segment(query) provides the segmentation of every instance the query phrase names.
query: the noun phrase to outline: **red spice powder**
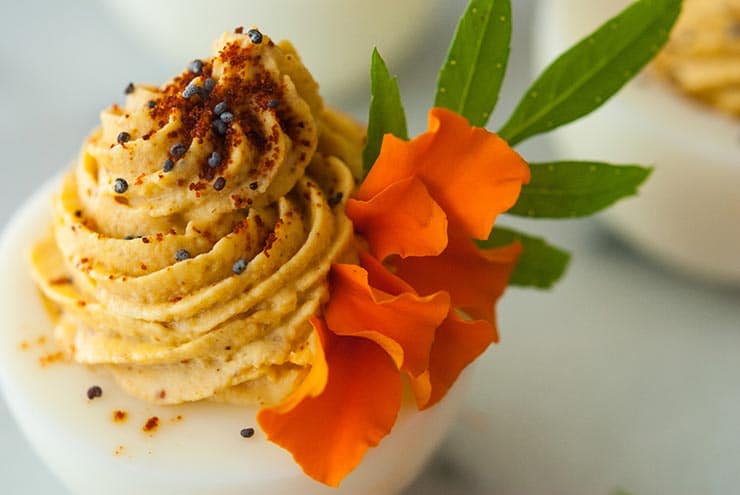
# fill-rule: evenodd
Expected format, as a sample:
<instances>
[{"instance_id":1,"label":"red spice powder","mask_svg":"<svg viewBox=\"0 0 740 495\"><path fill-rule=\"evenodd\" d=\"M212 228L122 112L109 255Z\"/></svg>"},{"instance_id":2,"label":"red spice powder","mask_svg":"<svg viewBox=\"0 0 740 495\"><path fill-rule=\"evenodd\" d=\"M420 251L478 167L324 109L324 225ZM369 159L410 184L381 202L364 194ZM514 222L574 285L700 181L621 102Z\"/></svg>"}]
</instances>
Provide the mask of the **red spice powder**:
<instances>
[{"instance_id":1,"label":"red spice powder","mask_svg":"<svg viewBox=\"0 0 740 495\"><path fill-rule=\"evenodd\" d=\"M159 418L155 416L148 419L142 428L143 431L146 432L150 433L156 430L159 426Z\"/></svg>"},{"instance_id":2,"label":"red spice powder","mask_svg":"<svg viewBox=\"0 0 740 495\"><path fill-rule=\"evenodd\" d=\"M46 367L52 364L54 364L64 360L64 354L61 352L52 353L39 357L39 363L42 367Z\"/></svg>"},{"instance_id":3,"label":"red spice powder","mask_svg":"<svg viewBox=\"0 0 740 495\"><path fill-rule=\"evenodd\" d=\"M117 423L121 423L125 422L128 418L128 413L125 411L120 410L116 410L113 414L113 421Z\"/></svg>"}]
</instances>

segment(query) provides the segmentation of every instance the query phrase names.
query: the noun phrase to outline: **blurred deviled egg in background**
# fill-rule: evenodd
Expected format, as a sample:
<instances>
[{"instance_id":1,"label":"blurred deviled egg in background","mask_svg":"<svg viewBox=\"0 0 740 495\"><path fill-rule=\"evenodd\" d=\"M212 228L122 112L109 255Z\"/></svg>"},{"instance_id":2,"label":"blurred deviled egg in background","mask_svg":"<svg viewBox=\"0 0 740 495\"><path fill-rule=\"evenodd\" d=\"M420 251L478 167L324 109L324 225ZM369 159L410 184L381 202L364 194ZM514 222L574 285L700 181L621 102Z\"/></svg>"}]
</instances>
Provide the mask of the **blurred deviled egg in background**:
<instances>
[{"instance_id":1,"label":"blurred deviled egg in background","mask_svg":"<svg viewBox=\"0 0 740 495\"><path fill-rule=\"evenodd\" d=\"M668 45L651 66L608 104L587 118L552 134L553 141L564 157L584 159L618 159L624 162L656 163L655 171L638 198L620 204L604 216L607 222L628 241L663 263L710 281L729 284L740 284L740 86L740 0L685 0L683 13ZM588 0L554 0L540 2L534 59L538 70L550 63L558 53L595 27L599 19L628 5L626 0L595 2Z\"/></svg>"},{"instance_id":2,"label":"blurred deviled egg in background","mask_svg":"<svg viewBox=\"0 0 740 495\"><path fill-rule=\"evenodd\" d=\"M137 42L145 43L166 63L180 62L202 52L223 30L241 25L258 27L265 32L269 32L275 40L288 39L301 48L301 55L317 80L321 82L322 93L331 99L351 96L358 93L358 86L364 88L367 82L371 50L377 45L390 67L398 67L419 49L425 37L443 14L446 2L439 0L375 0L371 2L363 0L272 0L268 2L256 0L191 1L184 3L173 0L104 0L115 20L123 25ZM173 12L178 12L175 17L177 22L173 22Z\"/></svg>"}]
</instances>

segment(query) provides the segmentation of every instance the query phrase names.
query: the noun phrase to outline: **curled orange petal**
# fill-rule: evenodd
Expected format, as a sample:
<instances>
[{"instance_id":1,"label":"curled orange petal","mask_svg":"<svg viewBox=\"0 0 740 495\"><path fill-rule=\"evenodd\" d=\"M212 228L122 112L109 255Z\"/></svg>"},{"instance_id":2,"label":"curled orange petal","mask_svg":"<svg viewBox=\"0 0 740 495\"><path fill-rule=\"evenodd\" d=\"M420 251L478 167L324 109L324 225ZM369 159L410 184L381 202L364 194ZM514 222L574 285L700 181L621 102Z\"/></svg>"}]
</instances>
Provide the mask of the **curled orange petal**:
<instances>
[{"instance_id":1,"label":"curled orange petal","mask_svg":"<svg viewBox=\"0 0 740 495\"><path fill-rule=\"evenodd\" d=\"M452 235L447 248L440 256L432 257L398 259L393 261L397 275L414 287L421 294L428 294L443 290L449 292L453 306L460 308L466 313L476 319L484 319L494 324L494 305L505 289L521 252L521 245L517 243L497 249L481 250L471 240L460 235Z\"/></svg>"},{"instance_id":2,"label":"curled orange petal","mask_svg":"<svg viewBox=\"0 0 740 495\"><path fill-rule=\"evenodd\" d=\"M444 212L431 196L422 182L417 177L409 177L389 185L367 201L352 199L348 200L346 208L347 215L352 221L356 232L361 233L367 240L373 255L381 260L392 254L397 254L404 258L410 256L436 256L445 249L447 242L447 218Z\"/></svg>"},{"instance_id":3,"label":"curled orange petal","mask_svg":"<svg viewBox=\"0 0 740 495\"><path fill-rule=\"evenodd\" d=\"M327 381L319 388L321 371L314 377L308 376L306 388L302 385L282 404L275 407L262 409L258 415L258 420L268 439L291 452L295 460L308 475L320 482L335 487L360 463L368 448L376 446L391 430L396 421L402 398L402 379L395 364L385 351L372 341L362 338L333 336L319 319L312 322L324 348L317 358L325 357L317 364L328 369ZM312 394L321 388L319 395Z\"/></svg>"},{"instance_id":4,"label":"curled orange petal","mask_svg":"<svg viewBox=\"0 0 740 495\"><path fill-rule=\"evenodd\" d=\"M437 328L449 312L450 300L447 293L440 292L421 298L401 281L374 259L366 255L362 259L365 268L355 265L333 265L330 277L331 298L323 314L329 327L336 335L363 337L372 340L382 347L393 359L399 368L416 377L427 369L430 351ZM371 286L369 279L371 271L373 279L390 292Z\"/></svg>"},{"instance_id":5,"label":"curled orange petal","mask_svg":"<svg viewBox=\"0 0 740 495\"><path fill-rule=\"evenodd\" d=\"M465 368L487 349L490 344L495 341L496 333L495 328L488 322L483 320L473 321L464 321L453 310L445 321L438 329L435 342L432 349L429 370L417 378L411 377L411 384L414 391L419 409L426 409L433 406L443 398Z\"/></svg>"},{"instance_id":6,"label":"curled orange petal","mask_svg":"<svg viewBox=\"0 0 740 495\"><path fill-rule=\"evenodd\" d=\"M521 156L500 137L483 129L470 126L466 119L451 111L435 107L429 113L429 130L412 141L405 142L391 136L385 137L378 159L355 195L359 200L367 201L381 193L389 185L413 176L421 180L431 195L444 211L451 226L468 236L479 239L487 238L498 215L512 207L518 198L522 185L530 180L529 168Z\"/></svg>"}]
</instances>

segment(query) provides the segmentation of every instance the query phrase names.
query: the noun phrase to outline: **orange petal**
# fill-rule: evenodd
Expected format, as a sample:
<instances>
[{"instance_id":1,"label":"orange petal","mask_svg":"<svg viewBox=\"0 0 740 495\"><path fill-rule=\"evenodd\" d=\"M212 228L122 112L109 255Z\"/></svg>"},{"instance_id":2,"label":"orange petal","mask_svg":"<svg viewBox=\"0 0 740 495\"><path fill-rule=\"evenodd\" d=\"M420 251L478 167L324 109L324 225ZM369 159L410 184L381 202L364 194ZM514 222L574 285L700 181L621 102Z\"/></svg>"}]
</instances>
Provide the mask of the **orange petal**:
<instances>
[{"instance_id":1,"label":"orange petal","mask_svg":"<svg viewBox=\"0 0 740 495\"><path fill-rule=\"evenodd\" d=\"M374 256L381 260L392 254L397 254L404 258L410 256L436 256L445 249L447 242L447 218L444 212L431 196L422 182L413 176L391 184L367 201L352 199L348 200L346 208L347 214L352 221L356 232L363 234L367 241Z\"/></svg>"},{"instance_id":2,"label":"orange petal","mask_svg":"<svg viewBox=\"0 0 740 495\"><path fill-rule=\"evenodd\" d=\"M521 245L517 243L500 248L489 250L481 250L470 239L453 234L450 238L448 247L440 256L432 257L398 259L393 261L397 275L414 287L421 294L428 294L443 290L449 292L453 304L475 319L484 319L494 324L494 305L505 289L521 252Z\"/></svg>"},{"instance_id":3,"label":"orange petal","mask_svg":"<svg viewBox=\"0 0 740 495\"><path fill-rule=\"evenodd\" d=\"M395 290L411 288L396 277L374 259L365 255L362 260L365 268L355 265L333 265L330 277L331 298L323 313L330 329L338 335L362 337L372 340L382 347L393 359L397 366L413 376L418 376L428 368L429 355L436 329L449 312L450 300L446 292L438 292L426 297L420 297L412 290ZM374 279L391 293L369 285L369 271Z\"/></svg>"},{"instance_id":4,"label":"orange petal","mask_svg":"<svg viewBox=\"0 0 740 495\"><path fill-rule=\"evenodd\" d=\"M530 171L525 161L500 137L483 129L470 126L466 119L451 111L439 108L430 110L428 132L409 142L405 142L391 136L385 138L377 161L355 195L358 199L366 201L375 196L391 184L412 176L418 176L447 215L450 225L470 237L481 239L487 238L498 215L512 207L518 198L522 185L530 180Z\"/></svg>"},{"instance_id":5,"label":"orange petal","mask_svg":"<svg viewBox=\"0 0 740 495\"><path fill-rule=\"evenodd\" d=\"M462 371L488 348L491 343L495 341L496 332L493 326L488 322L483 320L473 321L464 321L453 310L437 332L436 338L431 354L429 370L418 378L411 378L411 384L416 396L418 409L426 409L433 406L441 400L456 381Z\"/></svg>"},{"instance_id":6,"label":"orange petal","mask_svg":"<svg viewBox=\"0 0 740 495\"><path fill-rule=\"evenodd\" d=\"M318 383L309 384L305 390L302 384L284 403L273 408L263 408L258 415L258 420L268 439L291 452L295 460L308 475L320 482L335 487L360 463L368 448L376 446L391 430L396 421L402 398L402 379L394 363L386 353L374 342L361 338L332 336L321 321L313 321L314 327L324 343L325 363L328 370L328 380L319 395L305 394L307 390L316 391Z\"/></svg>"}]
</instances>

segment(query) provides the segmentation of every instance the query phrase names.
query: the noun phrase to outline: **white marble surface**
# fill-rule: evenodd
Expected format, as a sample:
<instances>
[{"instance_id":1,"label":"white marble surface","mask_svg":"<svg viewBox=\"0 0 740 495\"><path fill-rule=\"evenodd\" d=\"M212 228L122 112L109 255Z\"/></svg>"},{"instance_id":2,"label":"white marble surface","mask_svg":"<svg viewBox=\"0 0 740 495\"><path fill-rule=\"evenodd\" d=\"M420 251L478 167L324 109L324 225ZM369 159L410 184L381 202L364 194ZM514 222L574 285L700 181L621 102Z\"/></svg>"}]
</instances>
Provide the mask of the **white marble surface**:
<instances>
[{"instance_id":1,"label":"white marble surface","mask_svg":"<svg viewBox=\"0 0 740 495\"><path fill-rule=\"evenodd\" d=\"M502 343L490 351L478 367L474 392L457 427L423 477L405 495L604 495L619 485L640 495L728 494L740 491L740 358L740 290L705 286L654 266L607 234L596 220L573 222L515 222L571 249L576 256L566 280L552 293L511 290L500 305ZM0 223L4 223L29 193L70 159L97 118L97 110L122 97L122 89L130 80L160 82L186 61L160 64L107 18L97 2L89 0L70 2L0 0L0 148L4 156L0 186ZM30 449L0 401L0 494L67 495ZM463 8L464 0L449 1L449 15L440 21L439 36L430 39L423 53L400 73L413 131L425 128L425 111L432 102L434 81L454 20L451 14ZM514 0L517 29L512 66L498 117L510 110L530 79L528 50L533 0ZM551 157L547 140L537 139L521 148L527 158ZM361 89L354 101L335 102L361 113L366 94Z\"/></svg>"}]
</instances>

